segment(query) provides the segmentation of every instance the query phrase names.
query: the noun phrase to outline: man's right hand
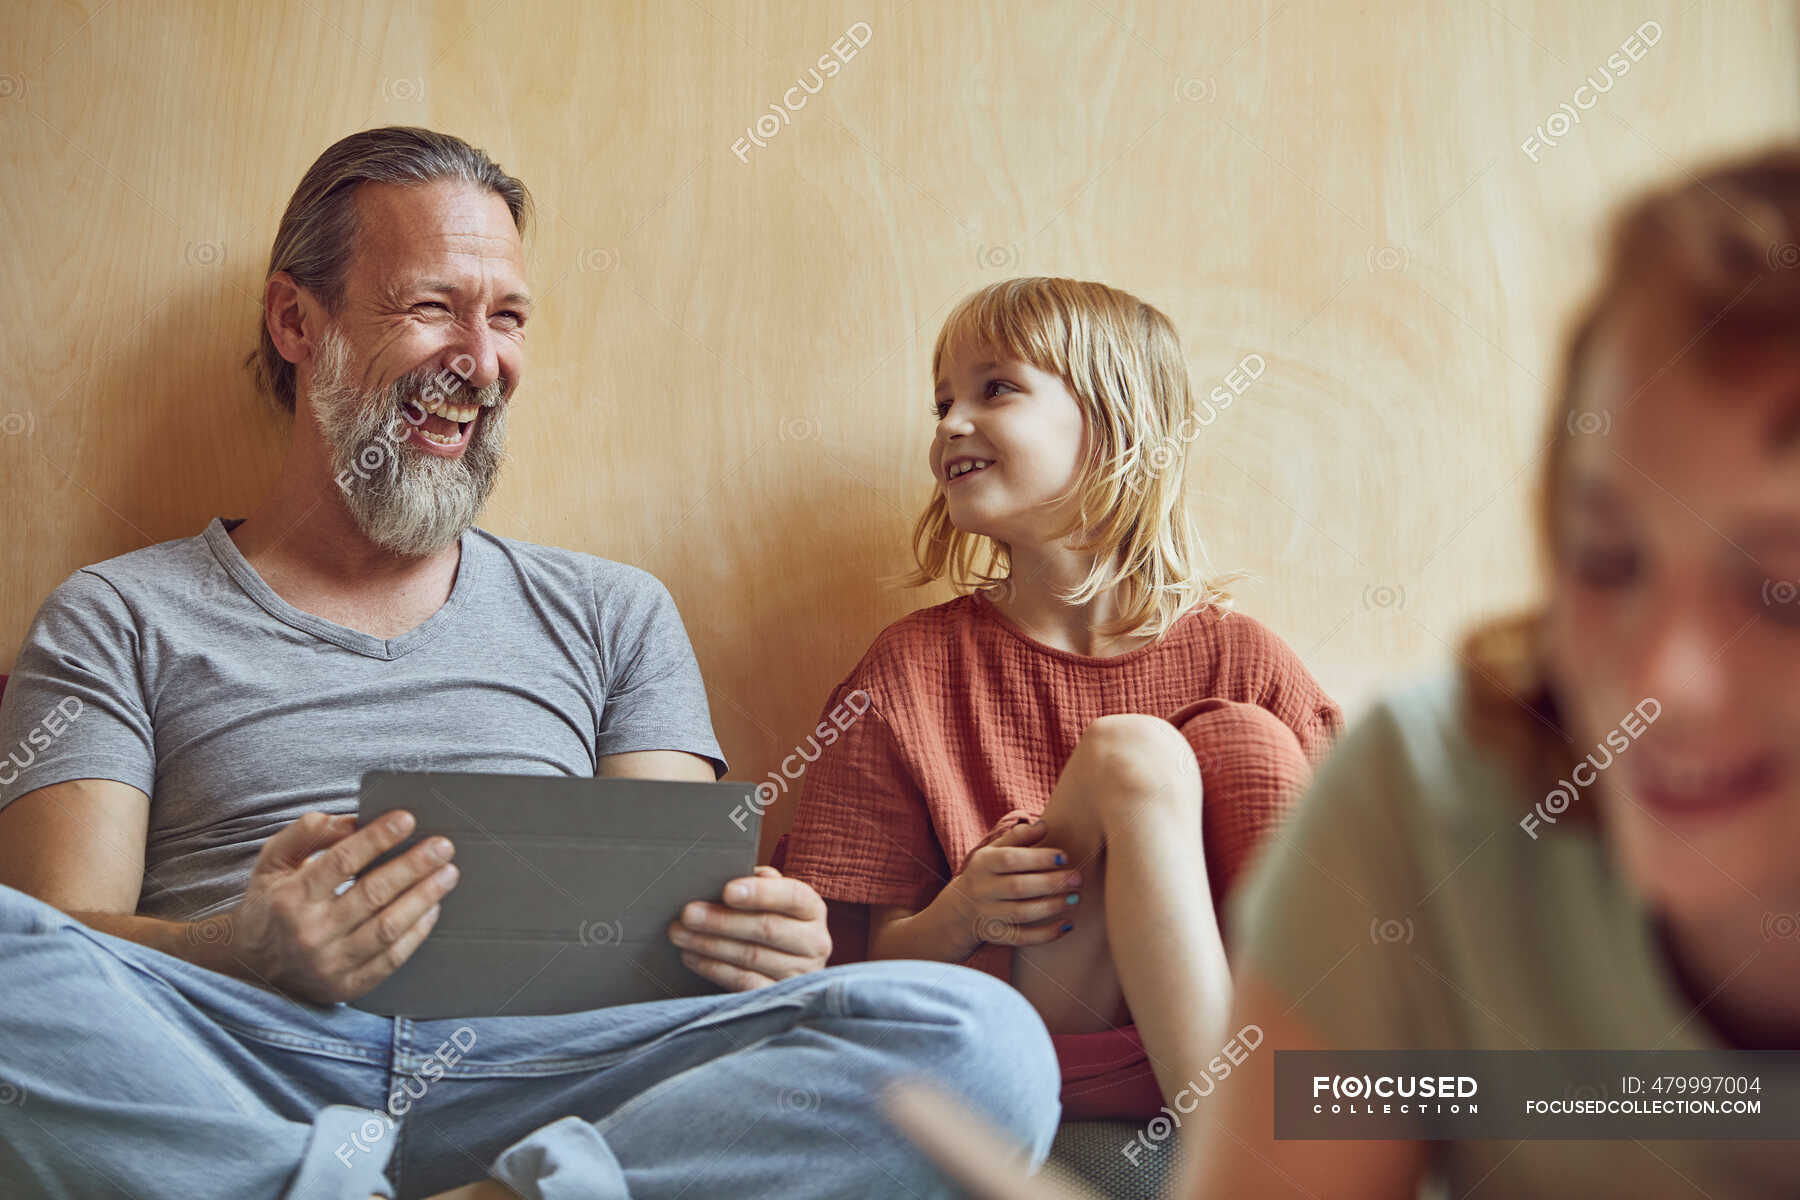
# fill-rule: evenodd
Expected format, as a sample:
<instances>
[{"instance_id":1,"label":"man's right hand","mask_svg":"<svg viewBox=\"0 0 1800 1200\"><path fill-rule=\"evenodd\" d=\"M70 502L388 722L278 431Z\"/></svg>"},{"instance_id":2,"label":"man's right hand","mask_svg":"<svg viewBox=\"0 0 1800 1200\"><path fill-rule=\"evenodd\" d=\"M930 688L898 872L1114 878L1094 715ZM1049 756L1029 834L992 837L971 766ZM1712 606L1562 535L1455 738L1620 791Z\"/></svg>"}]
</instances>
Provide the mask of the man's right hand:
<instances>
[{"instance_id":1,"label":"man's right hand","mask_svg":"<svg viewBox=\"0 0 1800 1200\"><path fill-rule=\"evenodd\" d=\"M277 833L262 847L244 898L230 913L230 953L246 977L301 999L324 1004L353 1000L373 989L411 956L437 921L440 899L455 886L459 870L448 862L455 850L446 838L432 837L361 877L340 895L337 889L412 832L413 816L396 810L357 830L355 817L308 813Z\"/></svg>"}]
</instances>

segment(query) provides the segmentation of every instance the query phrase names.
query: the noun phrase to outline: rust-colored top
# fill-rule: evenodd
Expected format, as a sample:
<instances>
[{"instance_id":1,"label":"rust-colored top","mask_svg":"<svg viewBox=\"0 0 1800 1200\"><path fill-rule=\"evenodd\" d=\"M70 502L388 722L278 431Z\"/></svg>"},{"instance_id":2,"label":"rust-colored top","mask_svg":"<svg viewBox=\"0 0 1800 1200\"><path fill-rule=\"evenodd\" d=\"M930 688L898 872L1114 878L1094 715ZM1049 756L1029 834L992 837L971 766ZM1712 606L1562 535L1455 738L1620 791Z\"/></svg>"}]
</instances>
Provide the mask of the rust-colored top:
<instances>
[{"instance_id":1,"label":"rust-colored top","mask_svg":"<svg viewBox=\"0 0 1800 1200\"><path fill-rule=\"evenodd\" d=\"M1047 646L1016 628L979 592L910 614L886 629L829 698L820 730L802 749L801 791L783 868L834 902L919 909L929 903L997 824L1043 813L1060 772L1084 729L1103 714L1140 713L1179 718L1208 698L1259 706L1291 729L1310 762L1320 761L1343 726L1341 713L1289 648L1269 628L1241 613L1201 606L1183 615L1162 640L1112 657L1086 656ZM1010 946L985 945L966 964L1008 979ZM1228 884L1253 846L1247 836L1213 880L1217 890ZM834 962L862 958L862 947L840 946ZM1233 745L1230 760L1255 760L1254 748ZM1234 826L1263 829L1250 814L1233 813ZM1203 782L1209 775L1206 751L1199 747Z\"/></svg>"}]
</instances>

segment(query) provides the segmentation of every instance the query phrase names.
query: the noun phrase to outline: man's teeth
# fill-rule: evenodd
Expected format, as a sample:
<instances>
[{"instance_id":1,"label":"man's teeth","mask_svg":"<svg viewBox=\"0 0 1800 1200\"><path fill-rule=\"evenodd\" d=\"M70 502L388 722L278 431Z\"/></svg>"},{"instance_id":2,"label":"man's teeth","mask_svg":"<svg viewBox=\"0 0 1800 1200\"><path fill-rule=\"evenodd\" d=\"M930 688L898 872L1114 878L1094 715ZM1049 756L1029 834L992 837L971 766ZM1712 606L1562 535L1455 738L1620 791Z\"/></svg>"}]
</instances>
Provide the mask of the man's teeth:
<instances>
[{"instance_id":1,"label":"man's teeth","mask_svg":"<svg viewBox=\"0 0 1800 1200\"><path fill-rule=\"evenodd\" d=\"M412 398L411 403L418 408L427 413L460 423L472 420L480 409L480 405L475 403L461 404L452 404L447 398L440 396L427 397L422 394Z\"/></svg>"},{"instance_id":2,"label":"man's teeth","mask_svg":"<svg viewBox=\"0 0 1800 1200\"><path fill-rule=\"evenodd\" d=\"M951 467L948 473L950 479L958 478L974 470L992 465L990 460L970 460L961 462Z\"/></svg>"},{"instance_id":3,"label":"man's teeth","mask_svg":"<svg viewBox=\"0 0 1800 1200\"><path fill-rule=\"evenodd\" d=\"M447 436L435 434L422 425L415 428L414 432L427 440L439 445L450 446L456 445L462 440L463 434L460 430L455 434Z\"/></svg>"}]
</instances>

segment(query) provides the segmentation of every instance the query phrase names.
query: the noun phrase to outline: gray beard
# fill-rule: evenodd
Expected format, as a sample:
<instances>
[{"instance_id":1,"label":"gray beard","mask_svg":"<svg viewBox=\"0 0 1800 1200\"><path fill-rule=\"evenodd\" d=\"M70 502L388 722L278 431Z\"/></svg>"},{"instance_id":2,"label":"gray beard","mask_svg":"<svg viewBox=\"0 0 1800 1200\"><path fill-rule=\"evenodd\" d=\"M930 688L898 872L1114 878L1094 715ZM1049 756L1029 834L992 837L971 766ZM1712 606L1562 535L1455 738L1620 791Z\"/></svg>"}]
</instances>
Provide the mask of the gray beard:
<instances>
[{"instance_id":1,"label":"gray beard","mask_svg":"<svg viewBox=\"0 0 1800 1200\"><path fill-rule=\"evenodd\" d=\"M498 380L477 393L465 386L450 394L463 403L475 402L484 406L468 444L459 458L442 458L411 448L404 441L414 432L401 407L404 400L416 399L441 368L420 369L381 388L366 391L351 380L349 343L334 326L321 335L307 394L308 406L328 448L332 473L355 525L368 540L400 556L430 556L456 542L482 511L505 457L505 410Z\"/></svg>"}]
</instances>

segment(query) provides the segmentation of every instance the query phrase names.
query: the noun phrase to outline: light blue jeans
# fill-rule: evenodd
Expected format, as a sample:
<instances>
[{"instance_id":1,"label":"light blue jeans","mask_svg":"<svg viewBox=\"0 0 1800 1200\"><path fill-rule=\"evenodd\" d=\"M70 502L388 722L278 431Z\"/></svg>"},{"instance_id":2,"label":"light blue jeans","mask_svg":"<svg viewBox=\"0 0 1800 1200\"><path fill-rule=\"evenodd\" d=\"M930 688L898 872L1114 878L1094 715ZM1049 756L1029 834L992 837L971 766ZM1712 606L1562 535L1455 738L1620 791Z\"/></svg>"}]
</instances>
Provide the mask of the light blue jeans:
<instances>
[{"instance_id":1,"label":"light blue jeans","mask_svg":"<svg viewBox=\"0 0 1800 1200\"><path fill-rule=\"evenodd\" d=\"M1012 989L979 971L935 962L890 961L833 968L748 992L678 999L561 1016L419 1021L302 1004L85 926L33 898L0 885L0 1192L9 1197L344 1198L426 1195L491 1175L527 1198L948 1196L955 1191L875 1108L878 1090L896 1076L921 1076L962 1097L1042 1162L1059 1119L1059 1073L1049 1037L1033 1009Z\"/></svg>"}]
</instances>

